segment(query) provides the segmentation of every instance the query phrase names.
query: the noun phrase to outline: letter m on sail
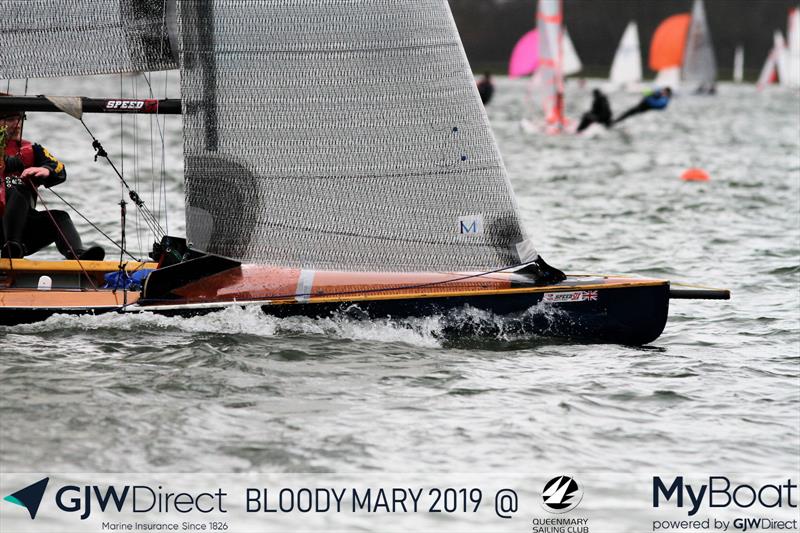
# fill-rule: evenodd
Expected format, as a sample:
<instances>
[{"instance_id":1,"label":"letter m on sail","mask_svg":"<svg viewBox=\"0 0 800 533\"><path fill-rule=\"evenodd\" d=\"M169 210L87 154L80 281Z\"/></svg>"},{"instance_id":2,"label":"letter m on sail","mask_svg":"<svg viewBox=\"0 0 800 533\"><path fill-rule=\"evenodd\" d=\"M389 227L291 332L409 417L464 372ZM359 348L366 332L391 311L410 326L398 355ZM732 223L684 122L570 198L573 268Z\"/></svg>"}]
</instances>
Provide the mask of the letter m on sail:
<instances>
[{"instance_id":1,"label":"letter m on sail","mask_svg":"<svg viewBox=\"0 0 800 533\"><path fill-rule=\"evenodd\" d=\"M484 229L483 216L479 214L471 215L463 216L458 218L458 233L465 235L476 235L483 234Z\"/></svg>"}]
</instances>

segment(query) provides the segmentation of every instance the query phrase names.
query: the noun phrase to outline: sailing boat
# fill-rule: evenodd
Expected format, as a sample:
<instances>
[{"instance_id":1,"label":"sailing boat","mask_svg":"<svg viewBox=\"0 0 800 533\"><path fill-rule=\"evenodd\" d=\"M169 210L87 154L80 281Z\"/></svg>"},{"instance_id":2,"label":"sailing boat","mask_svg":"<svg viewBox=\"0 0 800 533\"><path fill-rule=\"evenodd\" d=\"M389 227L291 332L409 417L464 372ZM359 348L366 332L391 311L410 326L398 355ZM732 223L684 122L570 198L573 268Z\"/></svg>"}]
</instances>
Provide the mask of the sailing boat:
<instances>
[{"instance_id":1,"label":"sailing boat","mask_svg":"<svg viewBox=\"0 0 800 533\"><path fill-rule=\"evenodd\" d=\"M692 14L680 14L671 16L661 23L654 34L651 44L650 57L650 68L658 72L655 83L660 86L669 86L674 89L682 83L689 82L700 92L711 92L714 88L717 74L716 61L704 7L702 0L694 0Z\"/></svg>"},{"instance_id":2,"label":"sailing boat","mask_svg":"<svg viewBox=\"0 0 800 533\"><path fill-rule=\"evenodd\" d=\"M657 28L652 37L649 56L649 68L657 73L655 84L659 86L669 86L674 90L680 85L680 69L683 59L684 48L690 22L690 15L686 13L669 16Z\"/></svg>"},{"instance_id":3,"label":"sailing boat","mask_svg":"<svg viewBox=\"0 0 800 533\"><path fill-rule=\"evenodd\" d=\"M513 48L511 56L509 60L508 75L511 79L527 76L534 73L539 64L539 43L538 30L534 29L524 34L517 42Z\"/></svg>"},{"instance_id":4,"label":"sailing boat","mask_svg":"<svg viewBox=\"0 0 800 533\"><path fill-rule=\"evenodd\" d=\"M583 67L579 57L566 27L564 27L562 36L563 58L563 62L562 73L564 77L579 73Z\"/></svg>"},{"instance_id":5,"label":"sailing boat","mask_svg":"<svg viewBox=\"0 0 800 533\"><path fill-rule=\"evenodd\" d=\"M732 74L732 78L735 83L742 83L744 78L744 51L742 45L738 45L735 50Z\"/></svg>"},{"instance_id":6,"label":"sailing boat","mask_svg":"<svg viewBox=\"0 0 800 533\"><path fill-rule=\"evenodd\" d=\"M514 78L532 74L528 97L535 116L523 118L521 126L525 132L554 134L562 132L568 124L564 111L564 77L582 71L582 64L567 30L563 25L562 4L561 0L540 0L537 9L537 27L521 37L514 47L509 63L509 77Z\"/></svg>"},{"instance_id":7,"label":"sailing boat","mask_svg":"<svg viewBox=\"0 0 800 533\"><path fill-rule=\"evenodd\" d=\"M788 41L784 39L783 34L777 29L773 34L773 46L761 71L757 84L758 90L763 90L768 84L777 83L785 87L800 88L800 8L793 8L789 13L787 29Z\"/></svg>"},{"instance_id":8,"label":"sailing boat","mask_svg":"<svg viewBox=\"0 0 800 533\"><path fill-rule=\"evenodd\" d=\"M774 44L770 51L764 64L760 72L756 85L757 90L761 91L768 85L778 82L778 72L777 68L779 51ZM778 40L775 38L774 42Z\"/></svg>"},{"instance_id":9,"label":"sailing boat","mask_svg":"<svg viewBox=\"0 0 800 533\"><path fill-rule=\"evenodd\" d=\"M702 0L694 0L690 24L685 44L681 72L682 81L694 84L699 92L714 93L717 75L717 66L709 28L705 13L704 5Z\"/></svg>"},{"instance_id":10,"label":"sailing boat","mask_svg":"<svg viewBox=\"0 0 800 533\"><path fill-rule=\"evenodd\" d=\"M184 0L145 12L124 0L117 11L97 0L28 13L13 11L0 21L0 30L15 27L14 42L3 42L8 60L0 65L2 78L45 77L181 68L181 101L99 99L42 97L0 97L0 110L63 111L78 117L90 112L183 113L187 238L163 235L153 248L153 263L119 262L1 260L0 324L31 322L59 313L144 312L189 316L241 305L257 306L268 314L318 316L353 312L366 317L433 316L469 306L499 315L529 319L528 333L632 344L651 343L664 328L670 298L727 298L727 292L671 290L669 280L597 276L566 276L544 262L523 230L512 189L446 0L375 0L359 4L320 2L309 12L307 2L249 1L245 3ZM105 275L152 268L139 290L100 288ZM144 202L132 193L135 205L144 210Z\"/></svg>"},{"instance_id":11,"label":"sailing boat","mask_svg":"<svg viewBox=\"0 0 800 533\"><path fill-rule=\"evenodd\" d=\"M641 56L637 24L634 20L627 25L613 59L609 77L609 81L612 88L616 88L625 87L629 89L640 83L642 79L642 73Z\"/></svg>"},{"instance_id":12,"label":"sailing boat","mask_svg":"<svg viewBox=\"0 0 800 533\"><path fill-rule=\"evenodd\" d=\"M541 114L535 113L532 119L524 118L520 126L529 133L537 133L543 131L548 134L561 133L566 127L568 122L564 112L564 38L562 8L561 0L540 0L537 9L538 61L537 71L531 81L531 99L534 103L533 108L539 107ZM572 55L570 68L576 68L577 54L574 53L574 47L570 44Z\"/></svg>"},{"instance_id":13,"label":"sailing boat","mask_svg":"<svg viewBox=\"0 0 800 533\"><path fill-rule=\"evenodd\" d=\"M776 30L773 35L773 48L775 51L775 60L777 75L777 80L781 86L789 86L789 76L790 68L789 55L786 43L782 33L778 30Z\"/></svg>"},{"instance_id":14,"label":"sailing boat","mask_svg":"<svg viewBox=\"0 0 800 533\"><path fill-rule=\"evenodd\" d=\"M790 87L795 88L800 88L800 6L790 10L788 18L787 31L786 62L786 75L785 84Z\"/></svg>"}]
</instances>

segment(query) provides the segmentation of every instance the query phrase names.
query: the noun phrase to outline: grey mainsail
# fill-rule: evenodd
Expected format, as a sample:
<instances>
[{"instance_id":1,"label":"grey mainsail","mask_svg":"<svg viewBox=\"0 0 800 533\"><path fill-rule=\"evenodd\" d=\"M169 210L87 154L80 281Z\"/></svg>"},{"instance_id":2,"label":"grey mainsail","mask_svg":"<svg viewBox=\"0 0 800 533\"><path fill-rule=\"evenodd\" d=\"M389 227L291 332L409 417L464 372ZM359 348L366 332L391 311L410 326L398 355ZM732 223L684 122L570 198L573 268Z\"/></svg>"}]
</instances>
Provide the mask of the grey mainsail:
<instances>
[{"instance_id":1,"label":"grey mainsail","mask_svg":"<svg viewBox=\"0 0 800 533\"><path fill-rule=\"evenodd\" d=\"M709 86L715 82L717 74L716 62L710 33L702 0L695 0L692 11L691 20L686 40L681 73L684 82L695 82L701 85Z\"/></svg>"},{"instance_id":2,"label":"grey mainsail","mask_svg":"<svg viewBox=\"0 0 800 533\"><path fill-rule=\"evenodd\" d=\"M104 0L3 0L0 24L0 78L40 78L64 76L164 70L176 67L171 55L166 26L163 0L122 0L111 2Z\"/></svg>"},{"instance_id":3,"label":"grey mainsail","mask_svg":"<svg viewBox=\"0 0 800 533\"><path fill-rule=\"evenodd\" d=\"M370 270L453 270L501 268L521 263L516 246L524 239L515 199L446 0L183 0L178 3L188 237L196 248L248 262L323 269Z\"/></svg>"}]
</instances>

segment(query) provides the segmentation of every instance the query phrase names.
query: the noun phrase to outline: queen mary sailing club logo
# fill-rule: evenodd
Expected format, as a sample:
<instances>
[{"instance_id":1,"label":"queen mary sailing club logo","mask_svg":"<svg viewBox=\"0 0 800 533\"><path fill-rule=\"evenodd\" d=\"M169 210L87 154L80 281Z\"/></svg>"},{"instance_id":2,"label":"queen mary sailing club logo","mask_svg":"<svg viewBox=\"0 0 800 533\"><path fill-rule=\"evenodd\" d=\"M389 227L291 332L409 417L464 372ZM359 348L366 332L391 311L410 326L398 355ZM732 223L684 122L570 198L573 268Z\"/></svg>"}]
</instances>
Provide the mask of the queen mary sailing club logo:
<instances>
[{"instance_id":1,"label":"queen mary sailing club logo","mask_svg":"<svg viewBox=\"0 0 800 533\"><path fill-rule=\"evenodd\" d=\"M583 489L575 479L566 475L562 475L553 478L546 483L542 491L541 504L544 509L550 513L559 514L565 513L570 511L577 507L583 498Z\"/></svg>"}]
</instances>

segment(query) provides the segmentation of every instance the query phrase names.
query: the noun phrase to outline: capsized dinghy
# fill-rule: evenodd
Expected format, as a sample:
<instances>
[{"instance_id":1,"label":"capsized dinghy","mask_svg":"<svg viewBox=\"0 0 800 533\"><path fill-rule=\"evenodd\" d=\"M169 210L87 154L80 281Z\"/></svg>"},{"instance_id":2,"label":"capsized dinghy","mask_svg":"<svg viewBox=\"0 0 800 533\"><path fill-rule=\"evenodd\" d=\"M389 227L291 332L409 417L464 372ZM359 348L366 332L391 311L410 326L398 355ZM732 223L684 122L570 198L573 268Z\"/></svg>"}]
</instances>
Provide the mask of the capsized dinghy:
<instances>
[{"instance_id":1,"label":"capsized dinghy","mask_svg":"<svg viewBox=\"0 0 800 533\"><path fill-rule=\"evenodd\" d=\"M509 318L529 318L528 334L638 344L653 341L664 328L670 296L688 296L671 290L668 281L608 276L566 276L543 261L524 231L511 187L446 0L320 2L309 12L308 2L211 2L195 0L151 4L152 11L137 10L131 25L131 2L121 0L117 11L105 0L88 0L74 6L53 1L51 8L25 14L14 10L0 20L0 36L15 35L1 42L8 58L0 67L0 78L49 77L181 68L181 102L43 97L30 102L10 97L0 97L0 109L26 111L60 110L77 118L88 112L183 112L187 240L168 237L153 223L154 262L40 262L18 259L0 261L0 323L15 324L44 319L56 313L149 312L187 316L250 303L273 315L430 316L469 306ZM141 287L102 288L107 275L150 270ZM145 220L154 220L141 198L132 190L129 195ZM97 154L108 159L97 139Z\"/></svg>"}]
</instances>

